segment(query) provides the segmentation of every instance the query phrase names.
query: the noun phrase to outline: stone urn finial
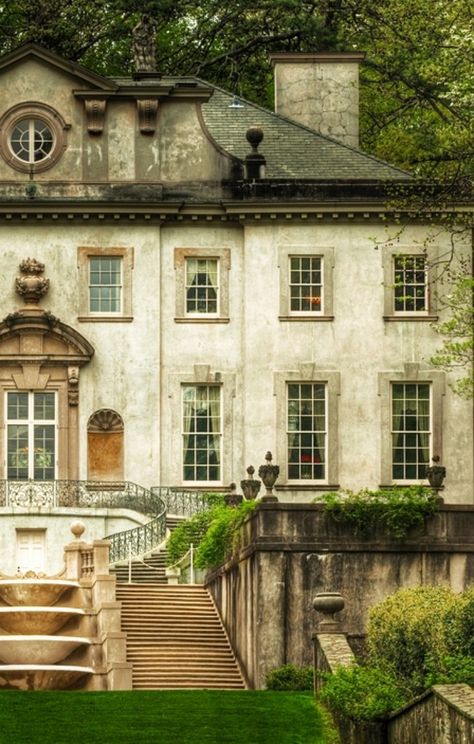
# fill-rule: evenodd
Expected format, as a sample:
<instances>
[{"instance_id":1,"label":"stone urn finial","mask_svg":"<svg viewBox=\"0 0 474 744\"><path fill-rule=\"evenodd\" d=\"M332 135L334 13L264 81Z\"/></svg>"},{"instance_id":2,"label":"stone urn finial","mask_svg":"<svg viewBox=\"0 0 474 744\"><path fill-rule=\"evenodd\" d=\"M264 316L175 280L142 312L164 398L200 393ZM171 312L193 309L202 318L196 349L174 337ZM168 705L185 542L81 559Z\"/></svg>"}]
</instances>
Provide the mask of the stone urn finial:
<instances>
[{"instance_id":1,"label":"stone urn finial","mask_svg":"<svg viewBox=\"0 0 474 744\"><path fill-rule=\"evenodd\" d=\"M248 500L254 500L258 495L261 486L261 482L253 478L253 476L255 469L251 464L246 470L249 477L246 479L241 480L241 485L245 499Z\"/></svg>"},{"instance_id":2,"label":"stone urn finial","mask_svg":"<svg viewBox=\"0 0 474 744\"><path fill-rule=\"evenodd\" d=\"M75 540L81 540L83 534L85 530L85 526L83 522L82 522L78 520L73 522L70 526L71 531L74 536Z\"/></svg>"},{"instance_id":3,"label":"stone urn finial","mask_svg":"<svg viewBox=\"0 0 474 744\"><path fill-rule=\"evenodd\" d=\"M432 489L436 491L442 488L444 479L446 476L446 468L439 464L441 458L437 455L432 457L433 465L426 468L426 476Z\"/></svg>"},{"instance_id":4,"label":"stone urn finial","mask_svg":"<svg viewBox=\"0 0 474 744\"><path fill-rule=\"evenodd\" d=\"M49 279L40 276L44 271L45 265L34 258L27 258L20 263L19 268L22 275L16 278L15 283L15 289L18 295L24 299L25 305L25 309L32 310L39 312L38 304L41 298L46 295L49 289Z\"/></svg>"},{"instance_id":5,"label":"stone urn finial","mask_svg":"<svg viewBox=\"0 0 474 744\"><path fill-rule=\"evenodd\" d=\"M242 495L237 493L236 483L232 482L230 485L230 492L225 494L224 501L227 506L235 507L239 505L243 500Z\"/></svg>"},{"instance_id":6,"label":"stone urn finial","mask_svg":"<svg viewBox=\"0 0 474 744\"><path fill-rule=\"evenodd\" d=\"M334 614L339 612L344 609L345 601L341 594L337 592L321 592L316 594L313 600L313 608L323 616L319 621L319 632L323 633L328 632L340 632L340 621L334 617Z\"/></svg>"},{"instance_id":7,"label":"stone urn finial","mask_svg":"<svg viewBox=\"0 0 474 744\"><path fill-rule=\"evenodd\" d=\"M266 464L259 466L258 474L266 488L266 493L262 498L262 502L278 502L278 497L273 492L273 487L279 475L279 465L272 465L272 454L269 450L265 456Z\"/></svg>"}]
</instances>

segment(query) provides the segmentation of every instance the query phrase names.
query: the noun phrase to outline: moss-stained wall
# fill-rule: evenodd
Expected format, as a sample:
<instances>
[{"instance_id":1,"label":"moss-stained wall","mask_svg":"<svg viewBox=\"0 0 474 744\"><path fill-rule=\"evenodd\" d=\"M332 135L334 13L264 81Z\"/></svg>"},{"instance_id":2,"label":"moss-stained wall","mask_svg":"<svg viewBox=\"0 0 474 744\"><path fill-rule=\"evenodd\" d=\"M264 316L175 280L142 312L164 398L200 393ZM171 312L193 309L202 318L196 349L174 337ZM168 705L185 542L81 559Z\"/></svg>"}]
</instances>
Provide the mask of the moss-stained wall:
<instances>
[{"instance_id":1,"label":"moss-stained wall","mask_svg":"<svg viewBox=\"0 0 474 744\"><path fill-rule=\"evenodd\" d=\"M279 505L261 505L242 528L242 547L238 558L208 577L208 586L215 600L235 651L253 687L263 687L267 671L286 663L307 665L312 663L312 634L316 627L316 616L312 608L312 600L319 591L338 591L345 597L346 607L340 615L342 630L351 636L364 634L368 612L371 607L399 588L404 586L447 584L458 592L474 582L474 507L444 506L420 531L414 531L404 542L390 539L382 533L365 538L354 534L350 528L335 524L325 514L321 505Z\"/></svg>"}]
</instances>

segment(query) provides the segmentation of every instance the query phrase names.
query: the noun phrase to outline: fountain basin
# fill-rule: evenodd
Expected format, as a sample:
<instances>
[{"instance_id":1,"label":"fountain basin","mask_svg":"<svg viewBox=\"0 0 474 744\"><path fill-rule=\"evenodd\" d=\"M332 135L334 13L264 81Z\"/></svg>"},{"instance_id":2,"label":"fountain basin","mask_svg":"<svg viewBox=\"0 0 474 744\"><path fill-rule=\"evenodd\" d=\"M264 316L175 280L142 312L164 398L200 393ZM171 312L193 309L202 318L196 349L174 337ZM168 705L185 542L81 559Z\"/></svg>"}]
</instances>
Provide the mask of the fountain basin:
<instances>
[{"instance_id":1,"label":"fountain basin","mask_svg":"<svg viewBox=\"0 0 474 744\"><path fill-rule=\"evenodd\" d=\"M57 632L67 621L73 617L85 616L85 612L83 609L70 607L51 607L23 606L9 607L0 607L0 627L9 632L18 635L51 635Z\"/></svg>"},{"instance_id":2,"label":"fountain basin","mask_svg":"<svg viewBox=\"0 0 474 744\"><path fill-rule=\"evenodd\" d=\"M13 665L0 665L0 689L35 690L51 690L66 689L76 684L83 676L93 674L93 669L89 667L75 666L63 666L24 664L24 665L17 664Z\"/></svg>"},{"instance_id":3,"label":"fountain basin","mask_svg":"<svg viewBox=\"0 0 474 744\"><path fill-rule=\"evenodd\" d=\"M7 635L0 637L0 660L8 665L23 664L54 664L65 659L76 649L81 646L91 645L91 641L86 637L64 636L32 635Z\"/></svg>"},{"instance_id":4,"label":"fountain basin","mask_svg":"<svg viewBox=\"0 0 474 744\"><path fill-rule=\"evenodd\" d=\"M24 605L50 606L57 602L59 598L67 589L80 587L79 582L56 579L51 579L31 578L29 579L0 579L0 597L11 606Z\"/></svg>"}]
</instances>

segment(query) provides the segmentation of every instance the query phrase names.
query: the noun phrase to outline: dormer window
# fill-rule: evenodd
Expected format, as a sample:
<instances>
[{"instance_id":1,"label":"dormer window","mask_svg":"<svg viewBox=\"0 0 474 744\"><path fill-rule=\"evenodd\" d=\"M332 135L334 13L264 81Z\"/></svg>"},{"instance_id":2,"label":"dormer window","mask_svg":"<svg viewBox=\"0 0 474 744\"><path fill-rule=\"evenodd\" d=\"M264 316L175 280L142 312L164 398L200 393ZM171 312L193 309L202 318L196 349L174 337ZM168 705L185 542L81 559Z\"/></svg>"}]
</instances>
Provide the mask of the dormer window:
<instances>
[{"instance_id":1,"label":"dormer window","mask_svg":"<svg viewBox=\"0 0 474 744\"><path fill-rule=\"evenodd\" d=\"M64 131L69 127L59 113L46 104L32 102L19 104L8 110L0 120L0 151L3 158L9 165L17 170L35 173L49 169L56 163L66 146L66 141Z\"/></svg>"}]
</instances>

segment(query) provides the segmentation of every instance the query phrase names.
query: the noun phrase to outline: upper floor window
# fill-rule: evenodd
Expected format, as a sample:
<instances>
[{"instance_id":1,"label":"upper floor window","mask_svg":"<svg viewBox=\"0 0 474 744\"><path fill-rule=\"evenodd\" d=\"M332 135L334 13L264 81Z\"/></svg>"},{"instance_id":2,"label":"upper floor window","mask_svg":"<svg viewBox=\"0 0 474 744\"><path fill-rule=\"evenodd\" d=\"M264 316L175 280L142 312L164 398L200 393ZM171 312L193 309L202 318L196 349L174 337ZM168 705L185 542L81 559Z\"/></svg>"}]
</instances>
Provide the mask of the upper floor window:
<instances>
[{"instance_id":1,"label":"upper floor window","mask_svg":"<svg viewBox=\"0 0 474 744\"><path fill-rule=\"evenodd\" d=\"M132 312L132 286L133 248L117 247L88 247L80 246L78 251L79 320L83 322L129 322L133 321Z\"/></svg>"},{"instance_id":2,"label":"upper floor window","mask_svg":"<svg viewBox=\"0 0 474 744\"><path fill-rule=\"evenodd\" d=\"M186 314L218 315L219 309L219 260L216 258L204 258L186 257Z\"/></svg>"},{"instance_id":3,"label":"upper floor window","mask_svg":"<svg viewBox=\"0 0 474 744\"><path fill-rule=\"evenodd\" d=\"M280 283L279 316L280 321L296 322L313 321L333 321L333 307L334 251L333 247L310 244L292 245L281 244L278 250L278 259Z\"/></svg>"},{"instance_id":4,"label":"upper floor window","mask_svg":"<svg viewBox=\"0 0 474 744\"><path fill-rule=\"evenodd\" d=\"M290 313L321 313L323 310L323 260L321 256L290 256L289 260L290 282Z\"/></svg>"},{"instance_id":5,"label":"upper floor window","mask_svg":"<svg viewBox=\"0 0 474 744\"><path fill-rule=\"evenodd\" d=\"M52 130L45 122L39 119L30 118L20 120L15 126L12 131L10 139L10 145L14 155L24 162L32 164L42 161L50 155L53 145L54 139Z\"/></svg>"},{"instance_id":6,"label":"upper floor window","mask_svg":"<svg viewBox=\"0 0 474 744\"><path fill-rule=\"evenodd\" d=\"M221 389L219 385L185 385L182 390L183 410L183 482L219 482L221 478L221 447L222 431L221 408Z\"/></svg>"},{"instance_id":7,"label":"upper floor window","mask_svg":"<svg viewBox=\"0 0 474 744\"><path fill-rule=\"evenodd\" d=\"M5 161L17 170L34 173L43 171L53 166L57 161L66 147L65 131L70 127L56 110L46 104L34 102L24 102L9 109L0 119L0 152Z\"/></svg>"},{"instance_id":8,"label":"upper floor window","mask_svg":"<svg viewBox=\"0 0 474 744\"><path fill-rule=\"evenodd\" d=\"M89 259L89 309L91 313L120 313L122 308L122 259L119 257L107 256L96 256Z\"/></svg>"},{"instance_id":9,"label":"upper floor window","mask_svg":"<svg viewBox=\"0 0 474 744\"><path fill-rule=\"evenodd\" d=\"M287 384L287 446L288 480L326 480L326 436L327 432L326 421L326 385L322 383L299 383L293 382Z\"/></svg>"},{"instance_id":10,"label":"upper floor window","mask_svg":"<svg viewBox=\"0 0 474 744\"><path fill-rule=\"evenodd\" d=\"M426 260L423 255L395 255L393 264L394 308L394 313L425 313L428 309L428 286L427 279Z\"/></svg>"},{"instance_id":11,"label":"upper floor window","mask_svg":"<svg viewBox=\"0 0 474 744\"><path fill-rule=\"evenodd\" d=\"M55 476L56 446L56 394L52 392L7 392L7 478L14 480L24 480L28 479L45 480L52 480Z\"/></svg>"},{"instance_id":12,"label":"upper floor window","mask_svg":"<svg viewBox=\"0 0 474 744\"><path fill-rule=\"evenodd\" d=\"M431 452L431 392L429 383L402 382L392 384L392 478L396 481L415 481L424 480L426 473L426 468L429 464Z\"/></svg>"},{"instance_id":13,"label":"upper floor window","mask_svg":"<svg viewBox=\"0 0 474 744\"><path fill-rule=\"evenodd\" d=\"M231 262L231 252L229 248L174 248L174 266L176 274L176 300L175 323L229 323L229 277Z\"/></svg>"}]
</instances>

